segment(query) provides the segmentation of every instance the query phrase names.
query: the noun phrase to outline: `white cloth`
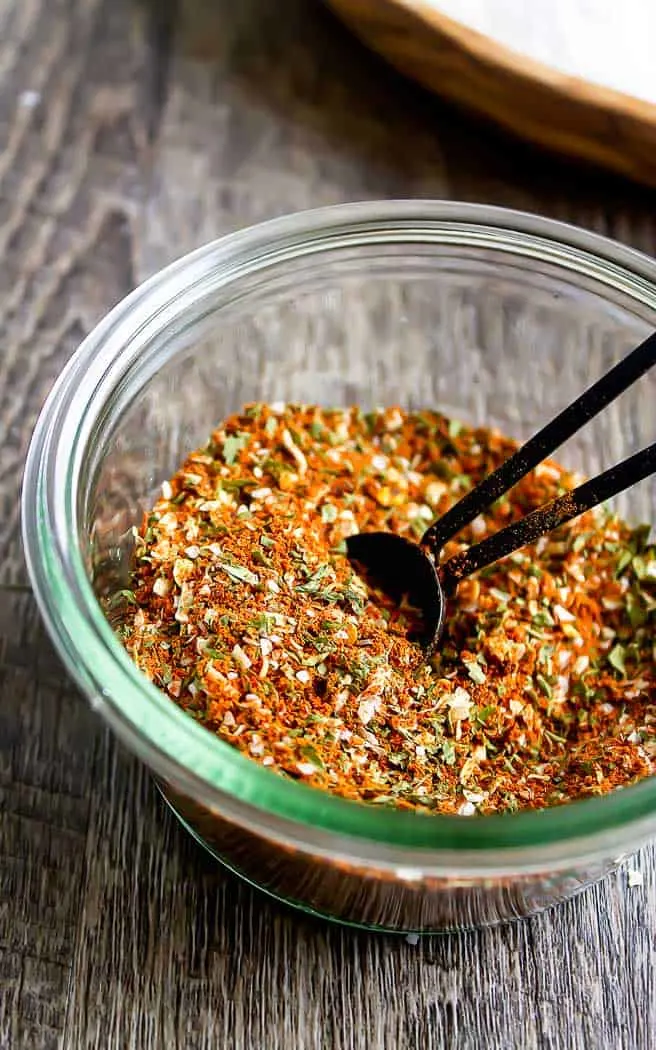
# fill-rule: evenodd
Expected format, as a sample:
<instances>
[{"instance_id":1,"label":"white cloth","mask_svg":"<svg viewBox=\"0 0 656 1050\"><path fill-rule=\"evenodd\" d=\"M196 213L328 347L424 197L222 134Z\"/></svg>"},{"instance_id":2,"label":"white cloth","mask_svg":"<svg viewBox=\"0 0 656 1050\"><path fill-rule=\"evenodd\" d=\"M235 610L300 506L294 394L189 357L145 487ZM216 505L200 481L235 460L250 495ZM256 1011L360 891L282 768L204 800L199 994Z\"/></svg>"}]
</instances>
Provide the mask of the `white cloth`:
<instances>
[{"instance_id":1,"label":"white cloth","mask_svg":"<svg viewBox=\"0 0 656 1050\"><path fill-rule=\"evenodd\" d=\"M656 104L656 0L421 0L420 7L430 7L492 38L497 42L566 74L578 76L592 82ZM404 0L411 9L416 0Z\"/></svg>"}]
</instances>

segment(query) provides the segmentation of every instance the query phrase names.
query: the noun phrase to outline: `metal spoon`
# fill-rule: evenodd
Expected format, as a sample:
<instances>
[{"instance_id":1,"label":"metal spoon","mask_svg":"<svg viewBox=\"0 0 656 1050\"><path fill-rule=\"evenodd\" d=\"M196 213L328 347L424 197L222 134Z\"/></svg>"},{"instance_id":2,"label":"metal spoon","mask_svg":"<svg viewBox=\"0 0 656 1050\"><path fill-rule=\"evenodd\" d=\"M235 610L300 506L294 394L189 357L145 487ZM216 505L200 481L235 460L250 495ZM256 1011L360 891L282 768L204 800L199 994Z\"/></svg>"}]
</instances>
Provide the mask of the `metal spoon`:
<instances>
[{"instance_id":1,"label":"metal spoon","mask_svg":"<svg viewBox=\"0 0 656 1050\"><path fill-rule=\"evenodd\" d=\"M444 543L453 536L589 421L656 363L656 332L649 337L529 440L498 468L427 529L419 544L393 533L379 532L359 533L346 540L348 557L386 592L399 599L404 595L421 612L423 625L419 640L429 653L434 650L443 629L446 611L446 598L453 593L461 579L509 554L638 482L656 471L656 444L652 445L477 544L439 566L439 556Z\"/></svg>"}]
</instances>

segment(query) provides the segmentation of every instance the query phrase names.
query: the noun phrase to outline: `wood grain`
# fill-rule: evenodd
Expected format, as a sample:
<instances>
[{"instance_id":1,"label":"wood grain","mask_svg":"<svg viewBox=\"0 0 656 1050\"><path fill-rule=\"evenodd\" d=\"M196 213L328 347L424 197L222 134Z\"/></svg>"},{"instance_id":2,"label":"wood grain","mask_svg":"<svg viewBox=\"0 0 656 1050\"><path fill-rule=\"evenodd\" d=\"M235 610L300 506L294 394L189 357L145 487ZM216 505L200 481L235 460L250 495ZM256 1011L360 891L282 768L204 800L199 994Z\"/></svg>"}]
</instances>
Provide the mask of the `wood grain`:
<instances>
[{"instance_id":1,"label":"wood grain","mask_svg":"<svg viewBox=\"0 0 656 1050\"><path fill-rule=\"evenodd\" d=\"M63 676L28 592L0 590L0 1048L131 1048L271 1050L374 1050L458 1048L649 1048L655 1044L656 856L650 848L629 865L643 873L644 885L628 887L627 867L566 906L516 926L419 943L356 933L294 915L215 867L172 821L139 763L116 746ZM85 331L134 283L189 247L231 228L301 206L377 196L452 196L530 208L587 225L651 251L656 247L654 195L592 172L576 174L459 117L408 84L360 47L320 5L304 0L130 4L127 0L0 0L0 582L24 584L17 509L23 458L35 416L57 373Z\"/></svg>"},{"instance_id":2,"label":"wood grain","mask_svg":"<svg viewBox=\"0 0 656 1050\"><path fill-rule=\"evenodd\" d=\"M520 53L456 21L421 0L327 0L334 10L372 47L390 59L397 68L440 95L498 122L501 126L533 142L568 155L597 163L652 186L656 185L656 105L561 72Z\"/></svg>"}]
</instances>

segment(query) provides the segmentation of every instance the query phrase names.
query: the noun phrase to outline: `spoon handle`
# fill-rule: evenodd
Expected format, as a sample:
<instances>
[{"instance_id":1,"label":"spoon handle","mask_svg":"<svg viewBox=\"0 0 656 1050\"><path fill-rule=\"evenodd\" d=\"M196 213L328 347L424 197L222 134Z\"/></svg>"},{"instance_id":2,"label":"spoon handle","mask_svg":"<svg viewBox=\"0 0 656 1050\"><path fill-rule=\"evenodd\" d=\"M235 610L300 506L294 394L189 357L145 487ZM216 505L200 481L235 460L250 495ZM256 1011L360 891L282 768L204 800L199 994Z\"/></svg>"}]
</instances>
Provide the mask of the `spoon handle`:
<instances>
[{"instance_id":1,"label":"spoon handle","mask_svg":"<svg viewBox=\"0 0 656 1050\"><path fill-rule=\"evenodd\" d=\"M635 484L656 471L656 442L599 475L541 507L449 560L438 569L444 591L452 593L460 580L534 541L540 537Z\"/></svg>"},{"instance_id":2,"label":"spoon handle","mask_svg":"<svg viewBox=\"0 0 656 1050\"><path fill-rule=\"evenodd\" d=\"M422 546L428 546L437 561L444 543L456 534L536 466L630 386L656 363L656 332L649 337L618 363L530 439L493 472L429 527L422 540Z\"/></svg>"}]
</instances>

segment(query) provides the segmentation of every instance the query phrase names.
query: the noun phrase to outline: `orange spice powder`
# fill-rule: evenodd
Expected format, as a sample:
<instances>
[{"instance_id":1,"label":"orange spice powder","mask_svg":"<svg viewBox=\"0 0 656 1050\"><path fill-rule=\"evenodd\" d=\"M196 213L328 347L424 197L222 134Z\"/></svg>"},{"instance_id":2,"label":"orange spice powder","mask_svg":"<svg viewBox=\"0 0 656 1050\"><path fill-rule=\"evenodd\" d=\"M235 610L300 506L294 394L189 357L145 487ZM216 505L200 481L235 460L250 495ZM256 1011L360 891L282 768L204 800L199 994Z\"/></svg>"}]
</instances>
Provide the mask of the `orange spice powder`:
<instances>
[{"instance_id":1,"label":"orange spice powder","mask_svg":"<svg viewBox=\"0 0 656 1050\"><path fill-rule=\"evenodd\" d=\"M345 797L380 804L465 815L550 806L584 795L601 794L653 773L656 765L656 548L649 544L649 527L632 528L603 508L592 511L460 584L438 652L430 661L408 636L413 614L367 588L346 559L344 539L357 531L387 529L419 539L428 525L513 452L517 443L490 429L468 427L433 412L330 410L314 406L253 404L226 421L162 488L162 495L137 533L133 589L124 593L121 636L131 656L147 677L211 732L276 772ZM548 460L444 548L445 559L575 485L580 479Z\"/></svg>"}]
</instances>

